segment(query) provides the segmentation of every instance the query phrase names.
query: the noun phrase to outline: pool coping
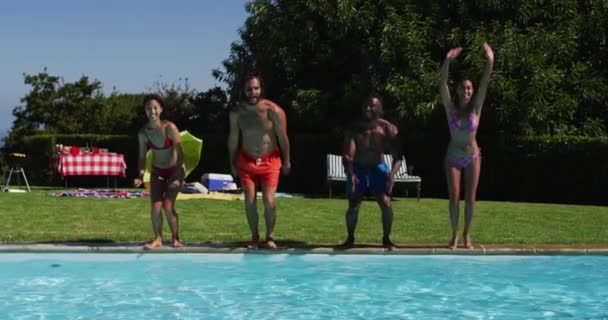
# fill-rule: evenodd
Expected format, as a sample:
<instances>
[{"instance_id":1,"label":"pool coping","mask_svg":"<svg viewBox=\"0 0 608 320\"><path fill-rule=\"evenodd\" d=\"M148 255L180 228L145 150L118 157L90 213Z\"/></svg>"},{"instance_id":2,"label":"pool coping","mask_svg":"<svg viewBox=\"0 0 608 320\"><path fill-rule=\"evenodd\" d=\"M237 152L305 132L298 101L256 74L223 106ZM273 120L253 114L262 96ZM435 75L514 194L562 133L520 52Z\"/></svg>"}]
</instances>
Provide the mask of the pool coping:
<instances>
[{"instance_id":1,"label":"pool coping","mask_svg":"<svg viewBox=\"0 0 608 320\"><path fill-rule=\"evenodd\" d=\"M583 246L549 245L477 245L475 249L459 248L453 251L446 247L435 245L399 245L394 249L388 250L377 244L362 244L350 249L344 249L334 244L329 244L286 246L275 249L249 249L242 246L228 245L221 243L187 243L183 248L173 248L169 246L152 250L143 250L143 243L94 243L82 242L74 243L54 242L52 243L8 243L0 244L0 253L28 252L51 253L159 253L247 253L270 254L329 254L333 255L348 254L378 254L401 255L552 255L556 254L563 255L608 255L608 247L599 245Z\"/></svg>"}]
</instances>

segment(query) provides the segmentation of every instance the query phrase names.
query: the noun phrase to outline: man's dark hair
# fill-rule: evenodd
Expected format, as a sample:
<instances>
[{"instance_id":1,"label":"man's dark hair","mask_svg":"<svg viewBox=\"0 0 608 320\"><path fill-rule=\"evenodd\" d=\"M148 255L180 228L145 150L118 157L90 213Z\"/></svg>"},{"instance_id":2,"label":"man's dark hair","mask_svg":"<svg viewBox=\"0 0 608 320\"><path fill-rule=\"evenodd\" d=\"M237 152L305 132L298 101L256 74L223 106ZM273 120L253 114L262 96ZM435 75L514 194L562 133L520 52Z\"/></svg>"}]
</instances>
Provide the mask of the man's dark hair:
<instances>
[{"instance_id":1,"label":"man's dark hair","mask_svg":"<svg viewBox=\"0 0 608 320\"><path fill-rule=\"evenodd\" d=\"M243 86L241 92L241 97L242 99L246 99L245 92L245 87L248 82L254 79L257 79L260 85L261 91L260 98L262 98L264 94L264 83L260 74L256 73L251 73L246 76L243 82Z\"/></svg>"},{"instance_id":2,"label":"man's dark hair","mask_svg":"<svg viewBox=\"0 0 608 320\"><path fill-rule=\"evenodd\" d=\"M246 76L244 80L244 85L251 80L256 79L259 81L261 86L263 86L263 82L260 74L256 73L251 73Z\"/></svg>"}]
</instances>

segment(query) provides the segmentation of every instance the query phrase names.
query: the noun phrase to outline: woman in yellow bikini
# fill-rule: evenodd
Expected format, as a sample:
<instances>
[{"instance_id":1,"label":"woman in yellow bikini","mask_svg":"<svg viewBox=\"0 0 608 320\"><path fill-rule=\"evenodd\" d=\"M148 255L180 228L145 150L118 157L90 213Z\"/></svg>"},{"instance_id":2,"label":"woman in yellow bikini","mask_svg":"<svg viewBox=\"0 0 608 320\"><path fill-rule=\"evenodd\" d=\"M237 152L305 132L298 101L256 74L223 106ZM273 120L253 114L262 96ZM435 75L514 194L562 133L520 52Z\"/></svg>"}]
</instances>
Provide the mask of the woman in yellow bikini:
<instances>
[{"instance_id":1,"label":"woman in yellow bikini","mask_svg":"<svg viewBox=\"0 0 608 320\"><path fill-rule=\"evenodd\" d=\"M452 230L452 237L449 245L449 249L456 249L458 245L458 235L459 207L461 178L464 172L465 188L465 224L463 233L464 245L467 249L474 249L470 233L470 229L475 207L476 195L480 172L481 162L481 152L476 140L476 134L480 119L482 107L485 99L494 62L494 54L489 44L484 42L483 47L487 62L478 89L475 95L472 82L466 79L459 82L456 92L457 96L453 101L451 97L448 82L449 64L461 54L462 47L451 49L447 54L441 70L441 77L440 92L447 117L450 134L450 140L445 159L445 166L449 197L449 211Z\"/></svg>"}]
</instances>

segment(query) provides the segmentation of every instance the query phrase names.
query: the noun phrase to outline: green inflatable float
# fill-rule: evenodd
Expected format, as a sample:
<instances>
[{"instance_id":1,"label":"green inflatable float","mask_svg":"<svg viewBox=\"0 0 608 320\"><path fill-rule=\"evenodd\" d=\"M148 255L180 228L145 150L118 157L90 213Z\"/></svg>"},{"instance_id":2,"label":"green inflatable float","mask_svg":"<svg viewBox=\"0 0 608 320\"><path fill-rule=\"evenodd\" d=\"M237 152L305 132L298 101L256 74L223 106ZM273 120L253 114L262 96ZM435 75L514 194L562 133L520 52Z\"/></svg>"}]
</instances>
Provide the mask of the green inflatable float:
<instances>
[{"instance_id":1,"label":"green inflatable float","mask_svg":"<svg viewBox=\"0 0 608 320\"><path fill-rule=\"evenodd\" d=\"M203 144L202 140L194 136L186 130L179 133L181 137L184 151L184 161L186 176L187 176L197 167L200 160ZM146 162L145 171L143 179L145 189L149 190L150 174L152 166L152 155L151 150L148 150L146 154Z\"/></svg>"}]
</instances>

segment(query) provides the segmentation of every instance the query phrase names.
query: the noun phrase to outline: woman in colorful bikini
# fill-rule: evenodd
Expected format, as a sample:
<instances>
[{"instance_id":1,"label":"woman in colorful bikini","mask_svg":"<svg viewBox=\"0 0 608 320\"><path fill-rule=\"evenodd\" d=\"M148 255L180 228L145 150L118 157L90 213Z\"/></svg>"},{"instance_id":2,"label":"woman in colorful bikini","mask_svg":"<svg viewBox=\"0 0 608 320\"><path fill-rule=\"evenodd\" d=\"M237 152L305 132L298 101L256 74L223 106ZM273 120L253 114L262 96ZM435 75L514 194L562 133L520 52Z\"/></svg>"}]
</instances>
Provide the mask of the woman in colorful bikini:
<instances>
[{"instance_id":1,"label":"woman in colorful bikini","mask_svg":"<svg viewBox=\"0 0 608 320\"><path fill-rule=\"evenodd\" d=\"M465 223L463 234L465 248L474 249L470 233L470 229L475 207L476 195L480 172L481 162L481 152L476 140L476 134L480 119L482 107L486 96L494 61L494 54L489 44L484 42L483 47L487 62L477 92L473 95L474 91L472 82L468 80L459 81L456 92L458 96L452 101L448 84L448 74L450 62L457 58L462 51L461 47L452 49L447 54L441 70L441 77L440 92L447 117L450 134L450 140L445 159L445 166L449 196L449 212L452 230L452 237L448 247L455 250L458 246L458 235L459 207L461 178L464 173L465 187Z\"/></svg>"},{"instance_id":2,"label":"woman in colorful bikini","mask_svg":"<svg viewBox=\"0 0 608 320\"><path fill-rule=\"evenodd\" d=\"M139 150L138 175L133 182L135 187L141 186L145 168L146 158L146 152L148 148L152 150L151 195L151 217L155 238L144 245L145 250L163 247L162 239L163 221L161 210L164 209L172 234L172 246L177 248L183 245L179 239L178 217L175 207L176 198L185 177L185 173L183 165L183 148L178 128L171 122L160 119L164 106L162 98L157 95L149 95L144 98L144 107L148 122L138 133Z\"/></svg>"}]
</instances>

